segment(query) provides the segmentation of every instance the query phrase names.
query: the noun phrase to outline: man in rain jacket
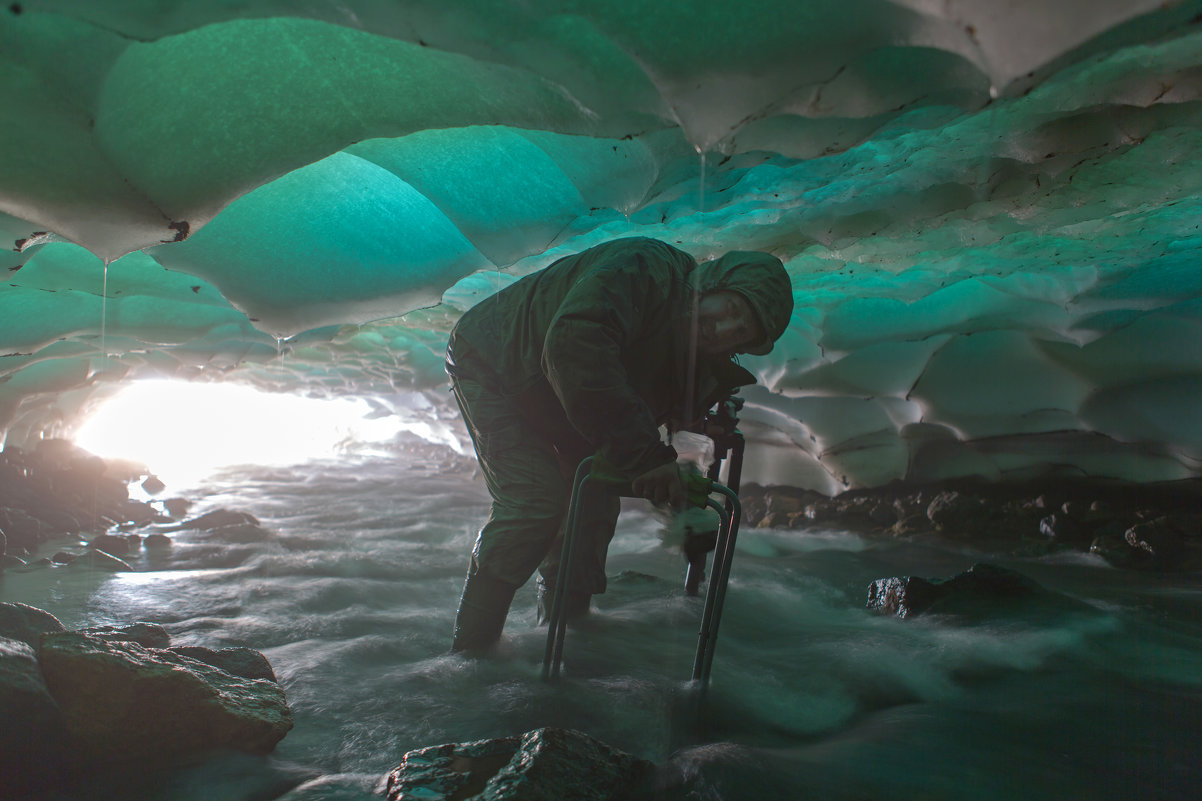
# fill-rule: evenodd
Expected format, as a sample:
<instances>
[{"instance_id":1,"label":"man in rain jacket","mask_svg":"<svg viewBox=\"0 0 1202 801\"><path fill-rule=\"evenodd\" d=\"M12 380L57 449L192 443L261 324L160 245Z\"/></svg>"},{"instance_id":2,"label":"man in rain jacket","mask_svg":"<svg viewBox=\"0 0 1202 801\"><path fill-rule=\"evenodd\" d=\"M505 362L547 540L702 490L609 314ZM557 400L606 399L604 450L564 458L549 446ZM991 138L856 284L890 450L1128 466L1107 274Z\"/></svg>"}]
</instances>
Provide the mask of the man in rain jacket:
<instances>
[{"instance_id":1,"label":"man in rain jacket","mask_svg":"<svg viewBox=\"0 0 1202 801\"><path fill-rule=\"evenodd\" d=\"M515 592L539 568L540 599L556 579L559 543L576 465L585 457L597 453L611 470L630 482L635 494L657 502L683 506L685 491L676 464L677 452L660 438L660 424L674 431L697 424L708 409L739 386L756 382L753 375L733 361L736 353L767 354L788 325L793 305L790 281L779 258L761 252L734 252L700 265L689 254L654 239L634 238L609 242L564 258L485 299L463 315L450 335L447 369L492 499L491 513L475 542L456 620L453 647L455 651L484 651L497 642ZM605 590L604 562L619 509L618 497L600 491L585 501L580 564L567 589L568 616L586 613L591 595Z\"/></svg>"}]
</instances>

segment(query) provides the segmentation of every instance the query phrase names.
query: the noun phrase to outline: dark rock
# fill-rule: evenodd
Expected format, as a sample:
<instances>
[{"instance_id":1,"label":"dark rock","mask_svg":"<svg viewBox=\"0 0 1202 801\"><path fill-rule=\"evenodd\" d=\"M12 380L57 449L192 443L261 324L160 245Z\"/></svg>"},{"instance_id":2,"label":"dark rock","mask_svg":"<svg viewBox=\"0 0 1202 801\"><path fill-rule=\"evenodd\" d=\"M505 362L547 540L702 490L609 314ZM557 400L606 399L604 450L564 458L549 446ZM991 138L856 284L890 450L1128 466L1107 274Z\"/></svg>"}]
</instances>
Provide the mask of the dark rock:
<instances>
[{"instance_id":1,"label":"dark rock","mask_svg":"<svg viewBox=\"0 0 1202 801\"><path fill-rule=\"evenodd\" d=\"M62 551L58 551L50 557L51 564L62 565L69 565L78 560L79 556L78 554Z\"/></svg>"},{"instance_id":2,"label":"dark rock","mask_svg":"<svg viewBox=\"0 0 1202 801\"><path fill-rule=\"evenodd\" d=\"M161 549L171 547L173 543L172 539L166 535L161 533L153 533L147 535L144 540L144 545L146 549Z\"/></svg>"},{"instance_id":3,"label":"dark rock","mask_svg":"<svg viewBox=\"0 0 1202 801\"><path fill-rule=\"evenodd\" d=\"M248 679L261 679L277 681L274 671L266 657L261 653L252 649L243 647L232 647L217 650L200 646L172 646L168 650L218 668L233 675Z\"/></svg>"},{"instance_id":4,"label":"dark rock","mask_svg":"<svg viewBox=\"0 0 1202 801\"><path fill-rule=\"evenodd\" d=\"M1090 538L1090 532L1083 524L1065 514L1061 513L1044 516L1039 522L1039 532L1050 540L1061 543L1081 542Z\"/></svg>"},{"instance_id":5,"label":"dark rock","mask_svg":"<svg viewBox=\"0 0 1202 801\"><path fill-rule=\"evenodd\" d=\"M46 684L61 710L74 748L85 758L119 765L199 754L216 749L232 749L260 754L270 752L293 726L282 688L274 682L244 679L188 657L163 650L150 650L131 642L109 642L77 631L45 634L39 656Z\"/></svg>"},{"instance_id":6,"label":"dark rock","mask_svg":"<svg viewBox=\"0 0 1202 801\"><path fill-rule=\"evenodd\" d=\"M963 494L957 491L940 492L927 507L926 514L931 523L939 530L946 533L963 534L970 533L980 525L983 515L983 501Z\"/></svg>"},{"instance_id":7,"label":"dark rock","mask_svg":"<svg viewBox=\"0 0 1202 801\"><path fill-rule=\"evenodd\" d=\"M192 505L192 501L182 498L173 498L162 501L164 508L170 517L177 518L183 516Z\"/></svg>"},{"instance_id":8,"label":"dark rock","mask_svg":"<svg viewBox=\"0 0 1202 801\"><path fill-rule=\"evenodd\" d=\"M31 790L47 781L60 766L66 756L63 748L65 729L62 714L44 682L33 647L23 641L0 637L0 721L5 722L0 727L0 788L10 792L23 792Z\"/></svg>"},{"instance_id":9,"label":"dark rock","mask_svg":"<svg viewBox=\"0 0 1202 801\"><path fill-rule=\"evenodd\" d=\"M1126 531L1124 537L1127 545L1140 552L1138 556L1152 567L1159 570L1169 570L1180 569L1185 552L1185 535L1170 518L1162 516L1150 521L1134 525Z\"/></svg>"},{"instance_id":10,"label":"dark rock","mask_svg":"<svg viewBox=\"0 0 1202 801\"><path fill-rule=\"evenodd\" d=\"M107 625L88 627L78 631L96 639L111 642L132 642L147 648L155 648L164 649L170 647L170 636L164 628L157 624L146 622L137 622L124 626L117 626Z\"/></svg>"},{"instance_id":11,"label":"dark rock","mask_svg":"<svg viewBox=\"0 0 1202 801\"><path fill-rule=\"evenodd\" d=\"M526 733L520 738L505 738L472 743L435 746L407 753L399 766L389 774L385 797L390 801L537 801L614 801L629 796L632 786L640 783L653 767L650 763L612 748L583 733L555 728L545 728Z\"/></svg>"},{"instance_id":12,"label":"dark rock","mask_svg":"<svg viewBox=\"0 0 1202 801\"><path fill-rule=\"evenodd\" d=\"M64 631L65 627L55 616L38 608L21 603L5 603L0 603L0 637L21 641L36 649L39 645L43 633Z\"/></svg>"},{"instance_id":13,"label":"dark rock","mask_svg":"<svg viewBox=\"0 0 1202 801\"><path fill-rule=\"evenodd\" d=\"M129 541L123 536L105 534L88 541L88 547L91 549L100 550L112 556L121 557L129 554L131 549Z\"/></svg>"},{"instance_id":14,"label":"dark rock","mask_svg":"<svg viewBox=\"0 0 1202 801\"><path fill-rule=\"evenodd\" d=\"M155 495L166 488L166 484L156 476L150 475L141 485L142 489L150 495Z\"/></svg>"},{"instance_id":15,"label":"dark rock","mask_svg":"<svg viewBox=\"0 0 1202 801\"><path fill-rule=\"evenodd\" d=\"M219 526L208 529L211 536L224 542L242 544L267 541L274 538L273 533L255 524L243 523Z\"/></svg>"},{"instance_id":16,"label":"dark rock","mask_svg":"<svg viewBox=\"0 0 1202 801\"><path fill-rule=\"evenodd\" d=\"M249 513L233 511L224 509L219 509L178 524L177 529L197 529L204 530L236 525L259 525L259 520Z\"/></svg>"},{"instance_id":17,"label":"dark rock","mask_svg":"<svg viewBox=\"0 0 1202 801\"><path fill-rule=\"evenodd\" d=\"M15 550L34 551L42 540L44 534L49 534L49 530L37 519L20 509L7 507L0 507L0 527L5 533L9 549Z\"/></svg>"},{"instance_id":18,"label":"dark rock","mask_svg":"<svg viewBox=\"0 0 1202 801\"><path fill-rule=\"evenodd\" d=\"M27 562L17 556L10 554L6 554L2 557L0 557L0 568L15 568L27 566Z\"/></svg>"},{"instance_id":19,"label":"dark rock","mask_svg":"<svg viewBox=\"0 0 1202 801\"><path fill-rule=\"evenodd\" d=\"M119 558L100 550L91 550L82 556L73 559L68 563L75 567L82 567L113 572L125 572L134 570L130 564Z\"/></svg>"},{"instance_id":20,"label":"dark rock","mask_svg":"<svg viewBox=\"0 0 1202 801\"><path fill-rule=\"evenodd\" d=\"M879 579L869 586L866 608L903 618L926 613L937 613L969 618L988 617L1007 612L1014 602L1051 601L1062 597L1045 589L1036 582L1015 571L993 565L980 563L947 580L935 581L913 576ZM1065 598L1069 605L1076 605Z\"/></svg>"}]
</instances>

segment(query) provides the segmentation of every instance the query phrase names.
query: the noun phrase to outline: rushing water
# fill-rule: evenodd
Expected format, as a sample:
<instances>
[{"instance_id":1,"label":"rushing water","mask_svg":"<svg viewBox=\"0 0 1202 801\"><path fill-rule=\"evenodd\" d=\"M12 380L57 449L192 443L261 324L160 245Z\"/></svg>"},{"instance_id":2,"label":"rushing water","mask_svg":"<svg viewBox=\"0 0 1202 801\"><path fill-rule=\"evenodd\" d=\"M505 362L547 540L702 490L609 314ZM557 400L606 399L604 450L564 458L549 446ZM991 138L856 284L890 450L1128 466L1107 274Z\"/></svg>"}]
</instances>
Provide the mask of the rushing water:
<instances>
[{"instance_id":1,"label":"rushing water","mask_svg":"<svg viewBox=\"0 0 1202 801\"><path fill-rule=\"evenodd\" d=\"M556 686L539 680L546 631L534 625L533 582L518 594L499 656L476 662L446 653L467 553L488 506L481 482L380 459L228 474L200 488L194 514L222 507L251 512L278 536L268 543L223 544L204 532L180 532L170 557L140 556L134 573L104 574L70 568L8 573L0 581L0 600L28 602L57 614L68 627L149 620L163 624L177 645L248 646L266 653L287 692L297 725L270 757L229 756L150 779L144 767L93 783L70 798L142 801L365 799L407 750L441 743L513 735L544 726L572 727L664 766L675 787L661 796L702 801L756 799L1193 799L1202 785L1202 625L1197 577L1124 573L1085 556L999 561L1080 602L971 622L936 617L899 620L865 610L866 587L875 578L897 575L949 576L990 557L945 543L872 538L839 531L743 530L735 560L708 696L700 709L688 686L702 601L682 594L683 558L659 540L660 520L637 501L626 505L610 555L610 591L596 599L597 615L567 637L564 679Z\"/></svg>"}]
</instances>

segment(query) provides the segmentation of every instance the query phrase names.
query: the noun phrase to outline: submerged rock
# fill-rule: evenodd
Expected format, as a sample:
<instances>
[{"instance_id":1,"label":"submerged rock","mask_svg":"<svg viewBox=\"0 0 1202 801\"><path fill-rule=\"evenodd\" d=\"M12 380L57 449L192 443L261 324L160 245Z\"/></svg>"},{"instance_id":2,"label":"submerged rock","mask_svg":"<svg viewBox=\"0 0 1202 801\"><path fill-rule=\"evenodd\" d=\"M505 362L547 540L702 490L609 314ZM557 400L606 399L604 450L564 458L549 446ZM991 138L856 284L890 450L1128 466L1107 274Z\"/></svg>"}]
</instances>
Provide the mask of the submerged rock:
<instances>
[{"instance_id":1,"label":"submerged rock","mask_svg":"<svg viewBox=\"0 0 1202 801\"><path fill-rule=\"evenodd\" d=\"M883 613L905 618L927 613L937 613L972 618L996 616L1011 611L1017 601L1021 605L1037 602L1057 607L1078 606L1077 602L1046 589L1033 580L1015 571L989 564L975 564L964 572L945 580L931 580L914 576L886 578L875 581L868 588L867 608Z\"/></svg>"},{"instance_id":2,"label":"submerged rock","mask_svg":"<svg viewBox=\"0 0 1202 801\"><path fill-rule=\"evenodd\" d=\"M80 632L60 632L44 635L38 657L47 686L63 713L65 726L77 751L89 760L122 763L193 755L216 749L232 749L255 753L269 753L294 725L283 691L275 682L241 678L194 659L169 651L145 648L133 642L110 641Z\"/></svg>"},{"instance_id":3,"label":"submerged rock","mask_svg":"<svg viewBox=\"0 0 1202 801\"><path fill-rule=\"evenodd\" d=\"M613 748L581 732L554 728L542 728L520 736L460 744L447 744L420 749L405 754L400 765L389 774L386 792L388 801L598 801L615 801L629 796L629 792L654 766L650 763Z\"/></svg>"}]
</instances>

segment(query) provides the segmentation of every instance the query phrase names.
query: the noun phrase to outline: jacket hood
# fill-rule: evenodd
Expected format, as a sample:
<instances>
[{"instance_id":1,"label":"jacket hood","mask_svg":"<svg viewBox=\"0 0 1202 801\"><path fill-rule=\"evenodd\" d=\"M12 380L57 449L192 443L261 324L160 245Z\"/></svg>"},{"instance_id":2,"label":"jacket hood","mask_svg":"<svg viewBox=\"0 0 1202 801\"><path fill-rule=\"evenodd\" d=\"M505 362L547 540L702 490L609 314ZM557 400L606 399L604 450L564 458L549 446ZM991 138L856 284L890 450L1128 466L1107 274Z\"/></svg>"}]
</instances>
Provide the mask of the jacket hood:
<instances>
[{"instance_id":1,"label":"jacket hood","mask_svg":"<svg viewBox=\"0 0 1202 801\"><path fill-rule=\"evenodd\" d=\"M764 355L770 352L775 342L786 331L793 309L793 298L791 281L780 259L768 253L753 251L731 251L719 258L701 263L698 268L697 290L702 294L720 290L732 290L742 295L757 316L766 335L762 341L743 348L743 352L756 355Z\"/></svg>"}]
</instances>

